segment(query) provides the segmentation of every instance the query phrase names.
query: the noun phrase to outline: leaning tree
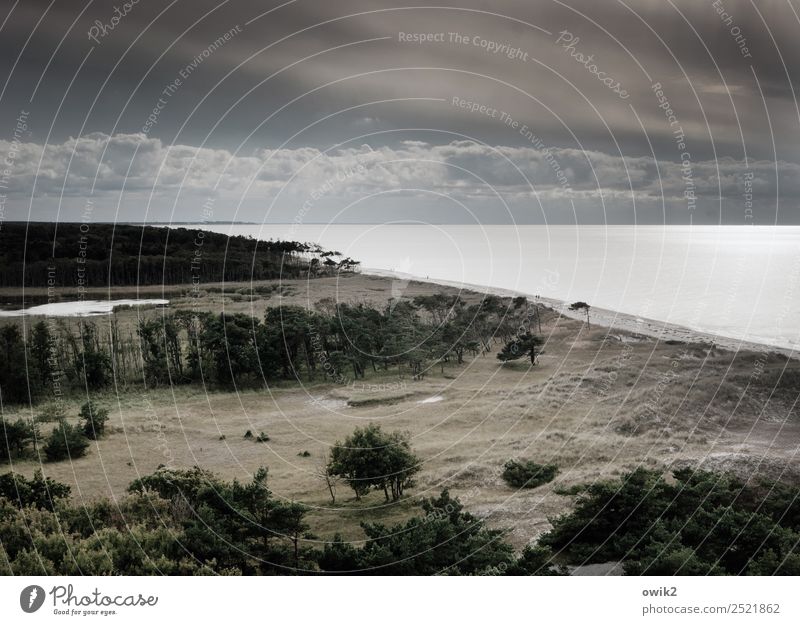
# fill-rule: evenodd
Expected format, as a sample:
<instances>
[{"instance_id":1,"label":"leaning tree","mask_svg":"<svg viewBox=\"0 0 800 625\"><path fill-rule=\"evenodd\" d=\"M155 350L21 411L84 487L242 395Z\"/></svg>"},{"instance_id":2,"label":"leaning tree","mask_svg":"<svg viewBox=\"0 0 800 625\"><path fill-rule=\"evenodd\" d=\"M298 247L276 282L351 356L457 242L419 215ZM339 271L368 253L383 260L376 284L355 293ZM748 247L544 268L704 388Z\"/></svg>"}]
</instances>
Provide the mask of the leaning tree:
<instances>
[{"instance_id":1,"label":"leaning tree","mask_svg":"<svg viewBox=\"0 0 800 625\"><path fill-rule=\"evenodd\" d=\"M569 310L573 311L577 311L584 310L586 317L587 327L589 328L591 327L589 318L590 306L587 302L579 301L575 302L569 306Z\"/></svg>"},{"instance_id":2,"label":"leaning tree","mask_svg":"<svg viewBox=\"0 0 800 625\"><path fill-rule=\"evenodd\" d=\"M516 336L507 342L497 355L498 359L504 362L518 359L528 355L532 365L536 364L537 353L536 348L544 343L541 338L527 332Z\"/></svg>"}]
</instances>

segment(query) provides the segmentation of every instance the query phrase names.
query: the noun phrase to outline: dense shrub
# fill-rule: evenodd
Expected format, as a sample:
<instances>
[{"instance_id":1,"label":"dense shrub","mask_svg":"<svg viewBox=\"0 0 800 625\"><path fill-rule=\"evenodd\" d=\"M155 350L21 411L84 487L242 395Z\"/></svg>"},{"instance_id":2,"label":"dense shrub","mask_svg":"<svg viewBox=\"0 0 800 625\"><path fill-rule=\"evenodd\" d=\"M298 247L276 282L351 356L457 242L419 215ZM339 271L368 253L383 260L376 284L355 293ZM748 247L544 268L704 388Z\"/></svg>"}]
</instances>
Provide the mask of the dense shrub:
<instances>
[{"instance_id":1,"label":"dense shrub","mask_svg":"<svg viewBox=\"0 0 800 625\"><path fill-rule=\"evenodd\" d=\"M82 427L84 435L91 440L96 440L104 433L106 423L108 420L108 410L97 406L94 402L90 401L84 403L80 411L80 417L83 423Z\"/></svg>"},{"instance_id":2,"label":"dense shrub","mask_svg":"<svg viewBox=\"0 0 800 625\"><path fill-rule=\"evenodd\" d=\"M558 469L556 465L542 465L529 461L522 462L514 460L510 460L505 463L502 477L509 486L516 488L535 488L539 486L552 481L558 473Z\"/></svg>"},{"instance_id":3,"label":"dense shrub","mask_svg":"<svg viewBox=\"0 0 800 625\"><path fill-rule=\"evenodd\" d=\"M668 482L659 472L639 469L617 480L590 484L578 498L573 511L554 520L552 530L541 539L541 544L553 548L575 563L624 561L627 574L736 574L800 574L800 489L779 483L767 485L745 485L729 475L683 469L673 473L674 482Z\"/></svg>"},{"instance_id":4,"label":"dense shrub","mask_svg":"<svg viewBox=\"0 0 800 625\"><path fill-rule=\"evenodd\" d=\"M81 427L69 423L65 420L60 421L47 440L44 448L44 452L47 460L52 462L67 459L75 459L84 456L89 443Z\"/></svg>"},{"instance_id":5,"label":"dense shrub","mask_svg":"<svg viewBox=\"0 0 800 625\"><path fill-rule=\"evenodd\" d=\"M24 456L28 452L31 445L36 440L36 430L32 421L21 419L12 422L0 419L0 460Z\"/></svg>"},{"instance_id":6,"label":"dense shrub","mask_svg":"<svg viewBox=\"0 0 800 625\"><path fill-rule=\"evenodd\" d=\"M6 498L20 509L29 506L41 509L52 510L56 501L68 497L70 493L70 487L43 476L41 470L36 470L32 479L28 480L22 475L11 472L0 475L0 498Z\"/></svg>"}]
</instances>

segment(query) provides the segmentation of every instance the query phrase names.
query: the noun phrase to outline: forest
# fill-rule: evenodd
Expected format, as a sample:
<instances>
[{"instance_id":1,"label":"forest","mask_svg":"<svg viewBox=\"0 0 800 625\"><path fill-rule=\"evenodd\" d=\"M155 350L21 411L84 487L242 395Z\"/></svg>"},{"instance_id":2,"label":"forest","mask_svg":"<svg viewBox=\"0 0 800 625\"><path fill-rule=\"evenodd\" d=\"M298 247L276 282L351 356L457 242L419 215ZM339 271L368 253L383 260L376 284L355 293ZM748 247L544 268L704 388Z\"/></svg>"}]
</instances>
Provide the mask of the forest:
<instances>
[{"instance_id":1,"label":"forest","mask_svg":"<svg viewBox=\"0 0 800 625\"><path fill-rule=\"evenodd\" d=\"M242 236L229 236L202 230L118 224L81 223L8 222L0 227L0 287L93 287L206 283L226 281L245 281L316 276L339 271L352 271L359 263L334 251L325 251L315 245L290 241L264 241Z\"/></svg>"},{"instance_id":2,"label":"forest","mask_svg":"<svg viewBox=\"0 0 800 625\"><path fill-rule=\"evenodd\" d=\"M533 363L540 340L532 333L541 310L522 297L510 301L487 295L480 303L468 305L456 296L437 294L391 303L381 310L364 303L351 304L322 299L312 311L298 306L268 306L263 317L189 310L159 311L140 320L135 330L125 335L112 318L107 332L101 333L90 319L37 321L25 335L15 323L0 327L0 390L4 403L33 403L50 398L53 387L66 394L70 389L96 391L110 386L145 385L150 388L166 385L201 383L222 388L262 387L280 381L329 381L340 385L364 378L367 373L392 372L419 380L433 367L460 366L467 355L485 354L496 340L504 342L500 360L529 357Z\"/></svg>"}]
</instances>

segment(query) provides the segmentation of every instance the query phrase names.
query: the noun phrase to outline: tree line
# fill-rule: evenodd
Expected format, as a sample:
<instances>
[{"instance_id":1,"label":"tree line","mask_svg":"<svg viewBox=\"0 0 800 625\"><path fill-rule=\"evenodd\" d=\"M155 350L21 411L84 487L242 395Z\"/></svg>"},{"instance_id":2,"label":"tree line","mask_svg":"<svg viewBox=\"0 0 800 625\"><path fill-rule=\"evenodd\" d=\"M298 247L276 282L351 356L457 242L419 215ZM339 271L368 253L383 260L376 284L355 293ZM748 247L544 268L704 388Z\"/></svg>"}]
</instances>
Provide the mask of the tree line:
<instances>
[{"instance_id":1,"label":"tree line","mask_svg":"<svg viewBox=\"0 0 800 625\"><path fill-rule=\"evenodd\" d=\"M316 245L292 241L270 240L266 241L193 229L98 223L30 223L8 222L0 230L0 287L90 287L181 284L299 278L354 270L359 263L334 251L325 251Z\"/></svg>"},{"instance_id":2,"label":"tree line","mask_svg":"<svg viewBox=\"0 0 800 625\"><path fill-rule=\"evenodd\" d=\"M321 300L312 311L295 305L268 307L261 319L250 315L181 310L144 318L125 337L113 317L103 333L93 321L38 321L24 335L16 323L0 327L0 389L4 403L25 403L47 398L53 389L99 390L114 384L145 384L149 387L198 383L226 388L256 386L287 380L306 381L325 380L343 385L372 373L392 371L421 380L432 368L461 365L466 357L486 353L497 340L505 344L498 357L507 361L528 353L535 363L535 348L543 342L532 333L539 311L523 297L508 301L490 295L470 305L457 296L440 293L392 302L383 307Z\"/></svg>"}]
</instances>

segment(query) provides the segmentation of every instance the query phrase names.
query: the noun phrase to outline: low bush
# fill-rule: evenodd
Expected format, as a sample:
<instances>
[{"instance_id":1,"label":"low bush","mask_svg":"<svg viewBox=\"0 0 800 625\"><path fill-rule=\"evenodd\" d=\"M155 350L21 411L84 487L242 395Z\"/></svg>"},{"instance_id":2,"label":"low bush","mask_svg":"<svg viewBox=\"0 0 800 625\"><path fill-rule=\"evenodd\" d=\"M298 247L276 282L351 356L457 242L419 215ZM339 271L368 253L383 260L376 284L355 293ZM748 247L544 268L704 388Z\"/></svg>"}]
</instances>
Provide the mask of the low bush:
<instances>
[{"instance_id":1,"label":"low bush","mask_svg":"<svg viewBox=\"0 0 800 625\"><path fill-rule=\"evenodd\" d=\"M556 465L542 465L529 461L522 462L514 460L510 460L505 463L502 476L505 482L510 486L514 488L535 488L552 481L558 473L558 469Z\"/></svg>"},{"instance_id":2,"label":"low bush","mask_svg":"<svg viewBox=\"0 0 800 625\"><path fill-rule=\"evenodd\" d=\"M81 427L70 424L66 421L62 419L53 431L45 444L44 451L47 460L51 462L63 460L68 458L73 459L84 456L89 443Z\"/></svg>"},{"instance_id":3,"label":"low bush","mask_svg":"<svg viewBox=\"0 0 800 625\"><path fill-rule=\"evenodd\" d=\"M0 460L9 459L15 457L21 457L26 455L30 446L36 439L36 425L31 421L20 419L12 422L0 419Z\"/></svg>"},{"instance_id":4,"label":"low bush","mask_svg":"<svg viewBox=\"0 0 800 625\"><path fill-rule=\"evenodd\" d=\"M86 437L91 440L97 440L104 432L109 413L107 409L97 406L93 401L89 401L82 405L80 412L80 417L83 423L83 432Z\"/></svg>"}]
</instances>

